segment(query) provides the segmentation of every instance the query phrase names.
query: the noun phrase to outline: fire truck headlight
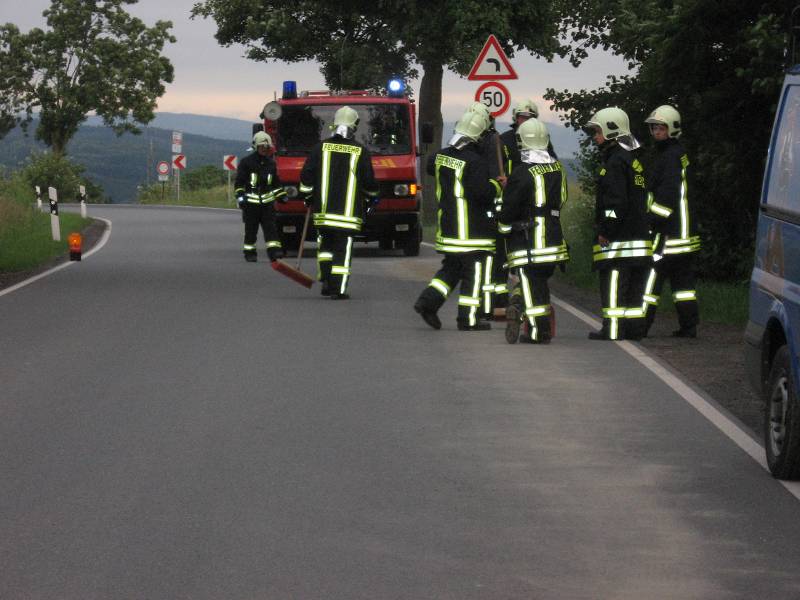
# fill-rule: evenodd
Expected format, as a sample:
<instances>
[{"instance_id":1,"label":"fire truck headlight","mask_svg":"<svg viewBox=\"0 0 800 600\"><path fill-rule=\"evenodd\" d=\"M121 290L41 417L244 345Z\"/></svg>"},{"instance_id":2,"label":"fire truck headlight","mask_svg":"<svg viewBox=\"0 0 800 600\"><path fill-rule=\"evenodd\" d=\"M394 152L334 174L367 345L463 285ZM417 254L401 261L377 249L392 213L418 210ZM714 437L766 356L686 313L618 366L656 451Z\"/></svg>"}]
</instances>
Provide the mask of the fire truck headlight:
<instances>
[{"instance_id":1,"label":"fire truck headlight","mask_svg":"<svg viewBox=\"0 0 800 600\"><path fill-rule=\"evenodd\" d=\"M409 186L406 184L396 184L394 187L394 192L395 196L405 196L409 195Z\"/></svg>"},{"instance_id":2,"label":"fire truck headlight","mask_svg":"<svg viewBox=\"0 0 800 600\"><path fill-rule=\"evenodd\" d=\"M298 188L295 186L291 185L289 186L285 186L285 188L284 188L286 192L287 198L292 199L296 198L298 195Z\"/></svg>"}]
</instances>

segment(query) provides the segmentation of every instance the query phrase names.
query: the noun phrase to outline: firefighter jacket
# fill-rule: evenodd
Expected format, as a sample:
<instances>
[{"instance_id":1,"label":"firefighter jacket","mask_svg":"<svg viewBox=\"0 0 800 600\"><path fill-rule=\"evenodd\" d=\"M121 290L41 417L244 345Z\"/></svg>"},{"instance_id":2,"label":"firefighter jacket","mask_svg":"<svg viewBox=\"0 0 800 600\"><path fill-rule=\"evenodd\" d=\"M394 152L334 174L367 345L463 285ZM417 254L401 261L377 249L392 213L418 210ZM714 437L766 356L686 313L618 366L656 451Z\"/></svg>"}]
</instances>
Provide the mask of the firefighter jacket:
<instances>
[{"instance_id":1,"label":"firefighter jacket","mask_svg":"<svg viewBox=\"0 0 800 600\"><path fill-rule=\"evenodd\" d=\"M502 142L499 135L494 129L490 129L481 139L476 146L477 151L484 161L486 165L488 176L492 179L497 179L500 174L500 166L502 163Z\"/></svg>"},{"instance_id":2,"label":"firefighter jacket","mask_svg":"<svg viewBox=\"0 0 800 600\"><path fill-rule=\"evenodd\" d=\"M595 219L596 233L610 241L607 246L602 246L598 243L593 246L593 268L598 269L610 268L619 262L631 266L638 264L645 265L652 261L652 242L650 234L647 209L648 197L642 164L631 153L620 146L617 142L608 141L601 148L601 165L595 178L596 188Z\"/></svg>"},{"instance_id":3,"label":"firefighter jacket","mask_svg":"<svg viewBox=\"0 0 800 600\"><path fill-rule=\"evenodd\" d=\"M510 176L514 168L522 164L521 155L517 144L516 135L516 125L499 136L503 145L502 148L505 175Z\"/></svg>"},{"instance_id":4,"label":"firefighter jacket","mask_svg":"<svg viewBox=\"0 0 800 600\"><path fill-rule=\"evenodd\" d=\"M696 232L690 213L688 198L688 178L690 163L683 147L676 138L656 142L656 158L651 169L648 170L648 187L651 194L649 209L653 218L653 228L658 237L655 244L659 248L663 247L663 255L670 255L697 252L700 248L700 239Z\"/></svg>"},{"instance_id":5,"label":"firefighter jacket","mask_svg":"<svg viewBox=\"0 0 800 600\"><path fill-rule=\"evenodd\" d=\"M248 203L261 204L267 204L285 198L286 193L278 177L275 161L270 156L262 156L255 152L242 159L238 166L235 182L235 196L244 195Z\"/></svg>"},{"instance_id":6,"label":"firefighter jacket","mask_svg":"<svg viewBox=\"0 0 800 600\"><path fill-rule=\"evenodd\" d=\"M329 228L356 232L361 231L365 217L364 196L377 202L379 191L374 176L370 152L365 147L351 139L336 134L313 148L303 167L300 178L300 193L306 195L311 194L314 217L314 225L319 228Z\"/></svg>"},{"instance_id":7,"label":"firefighter jacket","mask_svg":"<svg viewBox=\"0 0 800 600\"><path fill-rule=\"evenodd\" d=\"M494 252L496 230L493 217L494 198L500 195L500 185L489 177L486 163L475 144L469 144L460 149L450 146L430 156L426 171L436 179L436 197L438 202L436 248L437 252L449 254L483 251Z\"/></svg>"},{"instance_id":8,"label":"firefighter jacket","mask_svg":"<svg viewBox=\"0 0 800 600\"><path fill-rule=\"evenodd\" d=\"M567 261L569 257L560 222L560 211L567 198L567 181L561 162L547 164L532 164L520 163L510 176L503 194L502 208L499 214L499 232L509 235L507 267L511 268L539 264L552 264Z\"/></svg>"}]
</instances>

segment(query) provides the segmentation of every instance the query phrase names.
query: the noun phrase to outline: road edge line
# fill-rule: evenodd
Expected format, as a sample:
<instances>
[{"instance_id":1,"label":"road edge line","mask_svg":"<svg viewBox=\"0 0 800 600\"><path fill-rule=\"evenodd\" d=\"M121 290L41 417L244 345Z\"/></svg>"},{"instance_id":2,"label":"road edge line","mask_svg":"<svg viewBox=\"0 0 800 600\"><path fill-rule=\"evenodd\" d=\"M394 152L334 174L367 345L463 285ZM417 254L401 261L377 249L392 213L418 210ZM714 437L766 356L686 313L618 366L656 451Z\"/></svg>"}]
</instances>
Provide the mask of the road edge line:
<instances>
[{"instance_id":1,"label":"road edge line","mask_svg":"<svg viewBox=\"0 0 800 600\"><path fill-rule=\"evenodd\" d=\"M698 391L654 357L642 347L629 341L616 342L620 348L654 374L748 455L765 470L769 472L764 448L751 433L738 423L735 417L724 413L724 408L718 407L713 399ZM600 327L600 321L590 316L580 309L555 296L550 296L553 302L587 324L596 327ZM800 482L777 480L787 491L800 501Z\"/></svg>"},{"instance_id":2,"label":"road edge line","mask_svg":"<svg viewBox=\"0 0 800 600\"><path fill-rule=\"evenodd\" d=\"M0 291L0 297L24 287L36 281L72 265L78 261L67 261L45 271L6 288ZM98 243L94 245L92 249L82 255L82 258L88 258L101 249L107 242L110 236L112 225L111 221L103 218L92 217L105 223L106 227Z\"/></svg>"}]
</instances>

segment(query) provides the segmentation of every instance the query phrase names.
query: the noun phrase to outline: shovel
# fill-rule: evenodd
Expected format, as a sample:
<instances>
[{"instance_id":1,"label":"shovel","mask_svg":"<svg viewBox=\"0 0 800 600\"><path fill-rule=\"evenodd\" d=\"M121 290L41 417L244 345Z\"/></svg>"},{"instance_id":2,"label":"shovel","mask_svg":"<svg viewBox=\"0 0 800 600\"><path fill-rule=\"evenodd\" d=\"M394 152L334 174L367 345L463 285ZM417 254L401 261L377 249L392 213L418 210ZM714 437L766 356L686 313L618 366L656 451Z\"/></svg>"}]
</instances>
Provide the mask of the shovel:
<instances>
[{"instance_id":1,"label":"shovel","mask_svg":"<svg viewBox=\"0 0 800 600\"><path fill-rule=\"evenodd\" d=\"M271 266L275 270L307 288L311 288L313 284L313 278L300 270L300 266L302 258L304 245L306 237L312 209L308 207L306 214L298 252L298 256L295 268L281 260L276 260L271 262Z\"/></svg>"}]
</instances>

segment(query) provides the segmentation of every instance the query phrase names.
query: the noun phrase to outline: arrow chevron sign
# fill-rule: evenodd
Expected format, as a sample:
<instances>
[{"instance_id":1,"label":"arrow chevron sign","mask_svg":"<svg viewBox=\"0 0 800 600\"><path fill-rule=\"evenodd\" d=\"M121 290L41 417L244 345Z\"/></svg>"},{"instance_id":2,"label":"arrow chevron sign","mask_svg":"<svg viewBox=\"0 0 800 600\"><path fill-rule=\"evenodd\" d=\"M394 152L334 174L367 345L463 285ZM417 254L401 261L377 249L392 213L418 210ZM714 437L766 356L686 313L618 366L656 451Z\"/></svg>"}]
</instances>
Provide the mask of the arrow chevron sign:
<instances>
[{"instance_id":1,"label":"arrow chevron sign","mask_svg":"<svg viewBox=\"0 0 800 600\"><path fill-rule=\"evenodd\" d=\"M236 155L223 155L223 166L225 170L233 171L237 171L237 159Z\"/></svg>"},{"instance_id":2,"label":"arrow chevron sign","mask_svg":"<svg viewBox=\"0 0 800 600\"><path fill-rule=\"evenodd\" d=\"M186 156L183 154L177 154L172 157L173 168L182 170L186 168Z\"/></svg>"}]
</instances>

